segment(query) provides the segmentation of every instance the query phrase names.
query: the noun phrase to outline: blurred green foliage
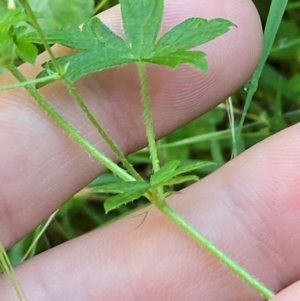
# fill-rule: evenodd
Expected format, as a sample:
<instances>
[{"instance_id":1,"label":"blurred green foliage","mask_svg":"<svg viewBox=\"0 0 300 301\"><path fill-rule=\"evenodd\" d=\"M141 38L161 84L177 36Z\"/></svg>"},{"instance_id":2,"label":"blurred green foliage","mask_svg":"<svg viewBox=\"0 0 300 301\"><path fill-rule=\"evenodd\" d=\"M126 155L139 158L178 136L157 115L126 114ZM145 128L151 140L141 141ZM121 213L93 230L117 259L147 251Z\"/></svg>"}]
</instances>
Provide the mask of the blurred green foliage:
<instances>
[{"instance_id":1,"label":"blurred green foliage","mask_svg":"<svg viewBox=\"0 0 300 301\"><path fill-rule=\"evenodd\" d=\"M241 151L248 148L271 135L298 122L300 117L300 1L290 1L270 56L262 74L258 88L247 116L242 136L236 147ZM159 141L159 152L163 163L173 159L180 159L184 161L205 160L212 160L218 164L201 171L200 176L204 176L221 166L231 159L234 144L226 104L224 103L203 116ZM115 180L113 175L107 173L102 175L82 191L62 206L57 215L39 241L31 256L107 223L147 203L143 199L106 215L104 214L103 203L107 196L92 193L91 187L112 182ZM39 7L46 7L48 19L44 19L44 28L58 25L70 21L80 22L91 15L92 9L100 7L100 11L115 5L118 1L96 1L91 8L91 1L70 1L67 4L58 0L31 1L36 7L36 11L40 11ZM130 160L143 177L149 178L151 170L147 150L142 150L129 156ZM247 90L247 84L231 97L234 122L237 126L242 113ZM14 263L19 262L30 244L36 236L37 230L35 230L9 252ZM254 0L260 14L264 26L271 0ZM74 6L70 11L70 2L73 2ZM177 190L183 187L178 185Z\"/></svg>"},{"instance_id":2,"label":"blurred green foliage","mask_svg":"<svg viewBox=\"0 0 300 301\"><path fill-rule=\"evenodd\" d=\"M79 25L85 21L93 15L94 9L94 0L69 0L67 3L63 1L59 0L28 0L34 12L38 13L40 26L44 29L58 29L65 25L72 24Z\"/></svg>"}]
</instances>

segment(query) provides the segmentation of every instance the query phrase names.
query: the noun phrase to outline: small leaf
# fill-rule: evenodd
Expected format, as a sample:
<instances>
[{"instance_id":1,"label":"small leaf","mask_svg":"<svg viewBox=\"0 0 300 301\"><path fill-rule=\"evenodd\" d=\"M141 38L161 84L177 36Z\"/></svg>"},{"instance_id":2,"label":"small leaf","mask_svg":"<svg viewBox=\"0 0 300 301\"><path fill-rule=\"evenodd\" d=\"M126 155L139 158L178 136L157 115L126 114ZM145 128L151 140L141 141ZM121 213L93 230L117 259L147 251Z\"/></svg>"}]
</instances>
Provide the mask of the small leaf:
<instances>
[{"instance_id":1,"label":"small leaf","mask_svg":"<svg viewBox=\"0 0 300 301\"><path fill-rule=\"evenodd\" d=\"M126 192L131 191L142 189L149 187L150 187L149 183L142 181L133 181L131 182L121 182L113 183L96 187L92 190L93 192L98 193L122 193Z\"/></svg>"},{"instance_id":2,"label":"small leaf","mask_svg":"<svg viewBox=\"0 0 300 301\"><path fill-rule=\"evenodd\" d=\"M32 64L34 64L38 54L38 51L35 45L26 41L24 41L20 39L20 40L17 41L17 53L18 55L23 61L28 62Z\"/></svg>"},{"instance_id":3,"label":"small leaf","mask_svg":"<svg viewBox=\"0 0 300 301\"><path fill-rule=\"evenodd\" d=\"M180 184L187 182L194 181L198 181L199 179L199 177L195 175L190 175L186 176L182 176L176 177L165 183L162 184L165 186L170 186Z\"/></svg>"},{"instance_id":4,"label":"small leaf","mask_svg":"<svg viewBox=\"0 0 300 301\"><path fill-rule=\"evenodd\" d=\"M137 59L147 56L150 54L156 41L159 32L161 28L163 14L164 4L164 0L120 0L123 22L123 24L128 44L131 49L132 55Z\"/></svg>"},{"instance_id":5,"label":"small leaf","mask_svg":"<svg viewBox=\"0 0 300 301\"><path fill-rule=\"evenodd\" d=\"M151 181L150 179L151 186L159 185L161 182L165 182L166 180L170 178L170 174L173 174L176 169L180 164L180 161L178 160L172 160L166 164L159 170L151 176Z\"/></svg>"},{"instance_id":6,"label":"small leaf","mask_svg":"<svg viewBox=\"0 0 300 301\"><path fill-rule=\"evenodd\" d=\"M174 176L176 176L184 173L189 172L193 170L199 169L210 165L214 165L216 163L204 161L200 161L198 162L197 162L182 166L175 170L177 171L174 172Z\"/></svg>"},{"instance_id":7,"label":"small leaf","mask_svg":"<svg viewBox=\"0 0 300 301\"><path fill-rule=\"evenodd\" d=\"M190 18L176 26L159 39L155 47L155 51L156 55L176 52L177 51L190 49L194 47L198 46L212 40L225 33L229 31L230 27L234 25L233 23L227 20L219 18L209 20L198 18Z\"/></svg>"},{"instance_id":8,"label":"small leaf","mask_svg":"<svg viewBox=\"0 0 300 301\"><path fill-rule=\"evenodd\" d=\"M170 163L170 167L168 167L166 171L162 171L164 167L160 169L160 170L151 177L151 186L164 185L169 185L174 178L181 174L210 165L215 163L209 162L197 162L183 166L182 166L178 168L176 167L172 169L171 167L172 165L171 163L175 161L179 163L180 162L175 160L168 163ZM172 166L175 166L175 162L174 165ZM158 176L155 175L158 174Z\"/></svg>"},{"instance_id":9,"label":"small leaf","mask_svg":"<svg viewBox=\"0 0 300 301\"><path fill-rule=\"evenodd\" d=\"M203 71L207 71L208 69L208 65L207 61L205 57L206 55L204 52L200 51L187 51L181 50L166 55L164 56L156 56L152 59L147 60L147 61L152 63L165 65L172 68L176 68L177 67L181 64L190 64Z\"/></svg>"},{"instance_id":10,"label":"small leaf","mask_svg":"<svg viewBox=\"0 0 300 301\"><path fill-rule=\"evenodd\" d=\"M127 204L127 203L136 199L140 197L148 191L149 187L149 185L145 186L145 187L134 190L128 191L111 197L106 200L104 204L104 208L106 213L107 213L112 210L117 208L122 205Z\"/></svg>"}]
</instances>

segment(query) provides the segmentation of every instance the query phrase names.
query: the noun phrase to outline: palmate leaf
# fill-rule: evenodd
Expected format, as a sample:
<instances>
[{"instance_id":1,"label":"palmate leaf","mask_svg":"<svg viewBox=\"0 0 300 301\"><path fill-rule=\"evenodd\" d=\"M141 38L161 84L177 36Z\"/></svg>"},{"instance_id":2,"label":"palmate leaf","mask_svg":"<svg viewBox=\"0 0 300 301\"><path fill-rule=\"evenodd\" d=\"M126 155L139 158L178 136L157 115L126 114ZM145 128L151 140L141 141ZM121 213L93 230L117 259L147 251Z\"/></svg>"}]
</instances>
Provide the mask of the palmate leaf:
<instances>
[{"instance_id":1,"label":"palmate leaf","mask_svg":"<svg viewBox=\"0 0 300 301\"><path fill-rule=\"evenodd\" d=\"M176 26L159 39L157 38L161 28L164 6L164 0L120 0L123 23L126 37L125 41L113 32L96 17L84 23L82 30L74 26L66 27L59 31L46 32L45 34L49 43L57 43L75 49L77 52L57 59L62 67L68 66L65 76L69 81L73 82L82 77L90 73L114 67L126 65L135 62L145 62L157 64L162 64L172 68L175 68L181 64L189 64L201 70L205 71L209 68L203 52L190 49L209 41L227 32L234 24L230 21L218 18L210 20L199 18L190 18ZM28 42L41 43L39 37L35 34L28 34L21 39L27 39ZM40 74L39 77L48 75L49 71L55 71L52 62L44 64L45 71Z\"/></svg>"}]
</instances>

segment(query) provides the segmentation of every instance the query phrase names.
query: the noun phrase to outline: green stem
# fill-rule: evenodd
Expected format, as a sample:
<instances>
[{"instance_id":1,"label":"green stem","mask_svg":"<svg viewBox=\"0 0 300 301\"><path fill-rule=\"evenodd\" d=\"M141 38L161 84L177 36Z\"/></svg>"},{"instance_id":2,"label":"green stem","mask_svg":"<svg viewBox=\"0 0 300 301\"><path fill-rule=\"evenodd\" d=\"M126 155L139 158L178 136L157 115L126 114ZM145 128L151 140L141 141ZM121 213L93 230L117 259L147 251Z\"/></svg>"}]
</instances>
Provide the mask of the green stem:
<instances>
[{"instance_id":1,"label":"green stem","mask_svg":"<svg viewBox=\"0 0 300 301\"><path fill-rule=\"evenodd\" d=\"M78 91L71 82L64 78L64 82L72 95L77 102L80 107L86 114L88 118L99 133L116 155L123 165L133 177L137 180L143 180L143 179L140 175L133 167L122 152L114 141L109 136L86 105L83 99L80 95Z\"/></svg>"},{"instance_id":2,"label":"green stem","mask_svg":"<svg viewBox=\"0 0 300 301\"><path fill-rule=\"evenodd\" d=\"M28 80L25 82L20 82L13 84L3 85L5 86L0 86L0 91L4 91L9 90L16 88L23 87L30 85L34 85L38 83L45 82L52 80L58 79L60 78L58 74L55 73L55 74L38 79L32 80Z\"/></svg>"},{"instance_id":3,"label":"green stem","mask_svg":"<svg viewBox=\"0 0 300 301\"><path fill-rule=\"evenodd\" d=\"M161 211L173 221L177 225L181 228L190 236L196 241L205 249L214 256L222 263L248 284L261 294L264 298L269 299L273 298L276 295L262 283L250 274L216 246L195 229L194 227L187 222L175 211L164 201L164 204L157 208Z\"/></svg>"},{"instance_id":4,"label":"green stem","mask_svg":"<svg viewBox=\"0 0 300 301\"><path fill-rule=\"evenodd\" d=\"M36 89L31 86L26 86L25 88L32 97L37 103L52 119L55 123L86 151L98 161L103 165L110 170L116 175L125 181L132 181L135 179L110 159L103 154L87 141L80 133L59 114L52 106ZM27 81L26 79L18 69L13 65L8 65L7 67L12 74L21 82Z\"/></svg>"},{"instance_id":5,"label":"green stem","mask_svg":"<svg viewBox=\"0 0 300 301\"><path fill-rule=\"evenodd\" d=\"M26 301L26 298L22 289L18 281L13 268L4 247L0 241L0 266L2 266L3 272L5 272L8 278L12 284L14 288L19 300L22 301Z\"/></svg>"},{"instance_id":6,"label":"green stem","mask_svg":"<svg viewBox=\"0 0 300 301\"><path fill-rule=\"evenodd\" d=\"M84 101L75 87L72 83L65 78L63 70L56 58L37 20L28 2L29 1L25 1L24 6L33 23L34 26L40 36L42 42L45 48L50 56L54 66L65 84L68 88L70 92L77 102L81 108L86 114L91 123L92 123L102 137L110 147L116 155L123 165L131 174L136 180L142 180L142 178L136 171L126 158L125 156L115 143L109 136L101 126L94 116L90 111L86 105Z\"/></svg>"},{"instance_id":7,"label":"green stem","mask_svg":"<svg viewBox=\"0 0 300 301\"><path fill-rule=\"evenodd\" d=\"M58 73L61 77L64 76L65 71L63 69L58 62L44 34L42 29L39 24L28 2L28 0L20 0L32 22L33 26L37 31L46 50L50 56L52 62Z\"/></svg>"},{"instance_id":8,"label":"green stem","mask_svg":"<svg viewBox=\"0 0 300 301\"><path fill-rule=\"evenodd\" d=\"M108 0L103 0L99 2L97 6L94 10L94 13L97 14L108 2Z\"/></svg>"},{"instance_id":9,"label":"green stem","mask_svg":"<svg viewBox=\"0 0 300 301\"><path fill-rule=\"evenodd\" d=\"M156 144L154 130L152 117L150 101L149 90L147 79L146 68L146 64L143 62L139 62L138 64L137 62L139 74L141 86L141 93L144 110L144 116L146 128L146 133L148 140L148 145L151 158L154 172L157 172L160 168L157 149Z\"/></svg>"}]
</instances>

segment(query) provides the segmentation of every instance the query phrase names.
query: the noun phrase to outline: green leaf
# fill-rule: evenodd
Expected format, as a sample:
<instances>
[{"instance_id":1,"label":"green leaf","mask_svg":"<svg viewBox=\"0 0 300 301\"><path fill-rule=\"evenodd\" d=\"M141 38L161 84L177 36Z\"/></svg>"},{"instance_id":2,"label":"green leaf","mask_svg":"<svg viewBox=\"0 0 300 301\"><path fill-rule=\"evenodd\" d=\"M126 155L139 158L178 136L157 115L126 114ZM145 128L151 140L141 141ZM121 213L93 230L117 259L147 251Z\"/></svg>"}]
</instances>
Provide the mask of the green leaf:
<instances>
[{"instance_id":1,"label":"green leaf","mask_svg":"<svg viewBox=\"0 0 300 301\"><path fill-rule=\"evenodd\" d=\"M133 181L131 182L121 182L113 183L105 185L99 186L100 187L95 187L92 191L96 193L121 193L133 191L151 187L150 186L149 183L142 181Z\"/></svg>"},{"instance_id":2,"label":"green leaf","mask_svg":"<svg viewBox=\"0 0 300 301\"><path fill-rule=\"evenodd\" d=\"M123 24L128 44L131 49L132 54L135 58L139 59L143 57L148 56L151 52L156 41L159 32L161 28L163 14L164 4L164 0L120 0L123 22Z\"/></svg>"},{"instance_id":3,"label":"green leaf","mask_svg":"<svg viewBox=\"0 0 300 301\"><path fill-rule=\"evenodd\" d=\"M187 176L182 176L176 177L163 184L165 186L170 186L180 184L187 182L194 181L198 181L199 179L199 177L195 175L189 175Z\"/></svg>"},{"instance_id":4,"label":"green leaf","mask_svg":"<svg viewBox=\"0 0 300 301\"><path fill-rule=\"evenodd\" d=\"M170 177L178 167L180 165L180 161L178 160L173 160L169 162L162 167L155 173L151 176L151 181L150 179L151 186L159 185L160 183L164 182L170 178Z\"/></svg>"},{"instance_id":5,"label":"green leaf","mask_svg":"<svg viewBox=\"0 0 300 301\"><path fill-rule=\"evenodd\" d=\"M189 172L193 170L205 167L215 163L209 162L197 162L189 164L184 166L178 167L179 165L179 161L175 160L169 162L156 173L151 177L151 186L164 185L171 185L173 179L179 175Z\"/></svg>"},{"instance_id":6,"label":"green leaf","mask_svg":"<svg viewBox=\"0 0 300 301\"><path fill-rule=\"evenodd\" d=\"M148 191L149 187L149 185L145 185L142 189L142 187L125 192L111 197L106 200L104 204L104 208L106 213L107 213L112 210L118 208L118 207L136 199L140 197Z\"/></svg>"},{"instance_id":7,"label":"green leaf","mask_svg":"<svg viewBox=\"0 0 300 301\"><path fill-rule=\"evenodd\" d=\"M28 0L29 3L33 11L40 16L39 19L39 23L43 30L50 30L59 29L64 26L72 24L78 26L89 18L93 15L94 4L94 0L70 0L66 2L59 0Z\"/></svg>"},{"instance_id":8,"label":"green leaf","mask_svg":"<svg viewBox=\"0 0 300 301\"><path fill-rule=\"evenodd\" d=\"M24 61L29 63L34 64L38 54L38 50L37 50L36 46L31 43L28 42L21 39L17 41L17 47L18 45L17 52L18 56Z\"/></svg>"},{"instance_id":9,"label":"green leaf","mask_svg":"<svg viewBox=\"0 0 300 301\"><path fill-rule=\"evenodd\" d=\"M187 51L181 50L166 55L164 56L155 56L154 58L146 60L146 61L157 64L165 65L172 68L176 68L177 67L181 64L190 64L203 71L207 71L208 69L208 65L207 61L205 57L206 55L204 52L200 51Z\"/></svg>"},{"instance_id":10,"label":"green leaf","mask_svg":"<svg viewBox=\"0 0 300 301\"><path fill-rule=\"evenodd\" d=\"M90 73L118 66L126 65L133 61L131 54L126 42L108 28L104 23L100 21L98 17L94 17L84 24L82 30L74 26L70 26L58 31L53 31L45 32L45 35L49 43L57 43L68 47L78 49L77 53L67 56L59 57L58 60L61 66L65 66L69 64L66 74L66 78L72 82ZM21 37L31 42L42 43L36 33L29 33ZM56 71L51 61L43 65L43 67L48 69L39 74L38 78L48 75L48 71Z\"/></svg>"},{"instance_id":11,"label":"green leaf","mask_svg":"<svg viewBox=\"0 0 300 301\"><path fill-rule=\"evenodd\" d=\"M216 163L204 161L200 161L198 162L197 162L185 165L180 167L174 172L174 176L175 176L188 172L205 167L210 165L214 165Z\"/></svg>"},{"instance_id":12,"label":"green leaf","mask_svg":"<svg viewBox=\"0 0 300 301\"><path fill-rule=\"evenodd\" d=\"M84 23L82 30L74 26L64 27L59 31L46 31L45 35L49 43L57 43L77 50L77 52L69 55L58 58L60 65L66 69L65 78L72 82L90 73L128 64L142 61L157 64L162 64L172 68L175 68L181 64L190 64L201 70L205 71L209 68L204 53L200 51L190 51L189 49L211 40L228 31L233 24L232 22L222 19L215 19L209 20L198 18L191 18L183 22L172 29L157 41L157 37L161 28L164 5L164 0L122 0L120 1L126 40L125 41L113 32L96 17ZM22 38L31 43L41 43L40 39L36 33L22 35ZM54 71L53 63L49 62L43 65L46 70L39 74L38 78L45 76Z\"/></svg>"},{"instance_id":13,"label":"green leaf","mask_svg":"<svg viewBox=\"0 0 300 301\"><path fill-rule=\"evenodd\" d=\"M0 32L4 30L8 27L16 25L20 22L25 21L29 20L28 19L27 15L19 9L15 9L13 10L1 11L0 14Z\"/></svg>"},{"instance_id":14,"label":"green leaf","mask_svg":"<svg viewBox=\"0 0 300 301\"><path fill-rule=\"evenodd\" d=\"M219 18L208 20L200 18L190 18L176 26L159 39L155 47L155 51L156 55L168 53L172 53L177 51L189 49L200 45L208 42L229 31L234 24L227 20Z\"/></svg>"}]
</instances>

